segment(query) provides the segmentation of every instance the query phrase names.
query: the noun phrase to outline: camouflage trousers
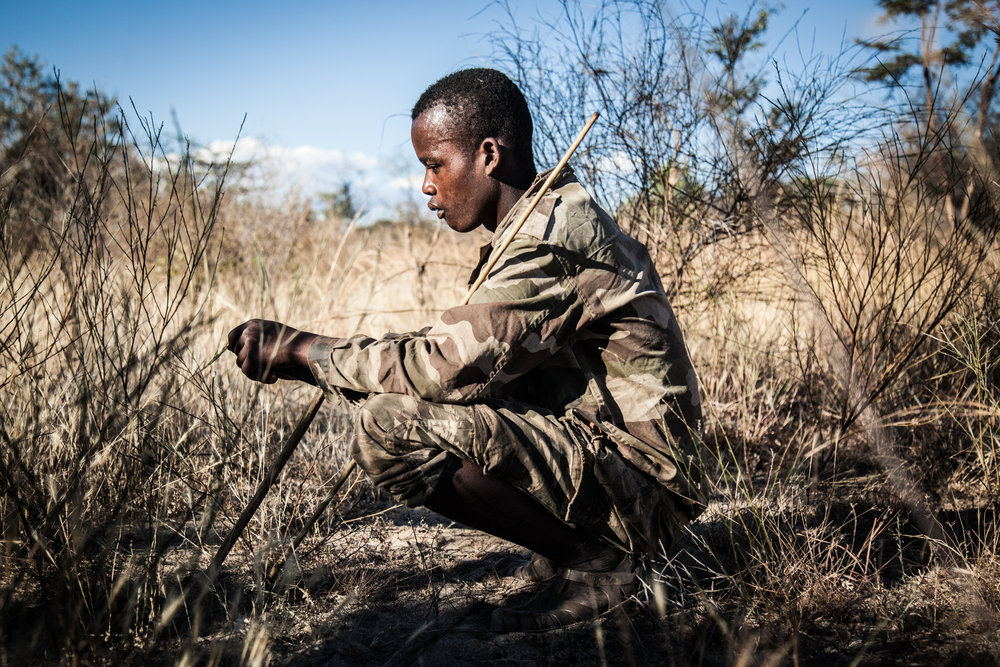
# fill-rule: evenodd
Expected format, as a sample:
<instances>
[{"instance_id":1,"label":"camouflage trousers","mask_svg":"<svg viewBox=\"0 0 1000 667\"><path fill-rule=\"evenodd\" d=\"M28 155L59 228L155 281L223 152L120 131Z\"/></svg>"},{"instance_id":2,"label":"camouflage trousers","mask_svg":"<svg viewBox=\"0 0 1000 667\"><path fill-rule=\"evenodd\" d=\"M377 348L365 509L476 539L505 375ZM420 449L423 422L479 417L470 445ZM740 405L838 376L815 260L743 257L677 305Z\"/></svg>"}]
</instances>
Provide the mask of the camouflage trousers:
<instances>
[{"instance_id":1,"label":"camouflage trousers","mask_svg":"<svg viewBox=\"0 0 1000 667\"><path fill-rule=\"evenodd\" d=\"M623 459L617 446L575 413L560 414L514 402L501 401L468 405L438 404L399 394L373 394L361 407L352 454L376 485L385 489L404 505L422 505L438 484L466 460L482 468L486 475L496 476L528 494L568 525L580 527L615 547L634 553L658 554L671 545L688 518L679 508L673 493Z\"/></svg>"}]
</instances>

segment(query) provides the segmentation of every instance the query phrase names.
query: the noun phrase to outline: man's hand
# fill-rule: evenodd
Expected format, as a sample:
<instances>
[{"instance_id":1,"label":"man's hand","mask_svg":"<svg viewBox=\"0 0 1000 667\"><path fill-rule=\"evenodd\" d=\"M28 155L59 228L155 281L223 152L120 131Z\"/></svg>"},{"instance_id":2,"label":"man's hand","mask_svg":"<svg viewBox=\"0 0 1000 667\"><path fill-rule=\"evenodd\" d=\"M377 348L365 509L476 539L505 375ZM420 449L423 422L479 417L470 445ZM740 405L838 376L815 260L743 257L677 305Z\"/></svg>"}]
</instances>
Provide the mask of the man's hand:
<instances>
[{"instance_id":1,"label":"man's hand","mask_svg":"<svg viewBox=\"0 0 1000 667\"><path fill-rule=\"evenodd\" d=\"M271 384L278 379L293 379L315 384L314 378L308 367L307 352L310 344L318 335L297 330L278 322L256 319L246 322L233 329L228 336L228 349L236 355L236 363L245 375L255 380Z\"/></svg>"}]
</instances>

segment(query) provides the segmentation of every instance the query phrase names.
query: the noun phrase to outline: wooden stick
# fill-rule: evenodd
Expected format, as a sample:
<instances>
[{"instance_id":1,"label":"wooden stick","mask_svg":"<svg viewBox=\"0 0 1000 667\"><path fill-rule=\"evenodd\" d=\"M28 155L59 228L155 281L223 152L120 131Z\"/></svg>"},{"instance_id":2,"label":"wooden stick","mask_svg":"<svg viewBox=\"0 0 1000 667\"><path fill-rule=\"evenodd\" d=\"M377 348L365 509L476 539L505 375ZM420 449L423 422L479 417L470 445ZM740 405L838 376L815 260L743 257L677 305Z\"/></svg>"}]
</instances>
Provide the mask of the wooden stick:
<instances>
[{"instance_id":1,"label":"wooden stick","mask_svg":"<svg viewBox=\"0 0 1000 667\"><path fill-rule=\"evenodd\" d=\"M277 458L272 464L250 501L217 551L208 570L210 580L217 573L228 554L246 527L264 498L304 435L324 401L324 394L320 392L299 420L289 436Z\"/></svg>"}]
</instances>

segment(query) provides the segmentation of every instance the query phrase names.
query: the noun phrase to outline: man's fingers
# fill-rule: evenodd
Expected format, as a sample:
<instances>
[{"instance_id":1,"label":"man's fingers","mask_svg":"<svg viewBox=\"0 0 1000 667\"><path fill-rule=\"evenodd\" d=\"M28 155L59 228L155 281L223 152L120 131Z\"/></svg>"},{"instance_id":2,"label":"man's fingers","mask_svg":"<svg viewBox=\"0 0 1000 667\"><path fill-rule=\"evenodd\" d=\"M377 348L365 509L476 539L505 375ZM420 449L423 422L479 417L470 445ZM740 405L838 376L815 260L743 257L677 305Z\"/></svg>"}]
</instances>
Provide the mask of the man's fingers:
<instances>
[{"instance_id":1,"label":"man's fingers","mask_svg":"<svg viewBox=\"0 0 1000 667\"><path fill-rule=\"evenodd\" d=\"M247 357L240 366L243 373L248 377L257 381L264 381L263 375L265 370L259 363L257 360L249 355Z\"/></svg>"},{"instance_id":2,"label":"man's fingers","mask_svg":"<svg viewBox=\"0 0 1000 667\"><path fill-rule=\"evenodd\" d=\"M279 379L274 373L270 371L270 364L260 356L260 352L254 344L245 342L239 349L236 360L237 365L246 376L253 380L269 384L273 384Z\"/></svg>"},{"instance_id":3,"label":"man's fingers","mask_svg":"<svg viewBox=\"0 0 1000 667\"><path fill-rule=\"evenodd\" d=\"M228 349L233 352L236 352L242 334L248 323L247 321L231 330L228 335Z\"/></svg>"},{"instance_id":4,"label":"man's fingers","mask_svg":"<svg viewBox=\"0 0 1000 667\"><path fill-rule=\"evenodd\" d=\"M299 332L279 323L253 319L243 323L230 331L227 338L227 348L236 355L236 364L246 376L254 380L270 384L276 382L282 375L282 362L279 358L284 345L288 345L288 339Z\"/></svg>"}]
</instances>

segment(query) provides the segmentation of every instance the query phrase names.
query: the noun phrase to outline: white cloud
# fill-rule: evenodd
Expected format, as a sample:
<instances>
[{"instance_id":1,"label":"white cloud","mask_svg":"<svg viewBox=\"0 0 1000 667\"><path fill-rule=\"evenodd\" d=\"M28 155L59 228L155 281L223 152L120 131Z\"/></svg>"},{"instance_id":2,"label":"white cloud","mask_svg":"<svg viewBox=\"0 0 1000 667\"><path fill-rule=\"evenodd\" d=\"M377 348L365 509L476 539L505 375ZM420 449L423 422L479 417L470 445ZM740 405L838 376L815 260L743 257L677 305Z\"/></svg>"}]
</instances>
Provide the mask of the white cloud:
<instances>
[{"instance_id":1,"label":"white cloud","mask_svg":"<svg viewBox=\"0 0 1000 667\"><path fill-rule=\"evenodd\" d=\"M619 176L623 176L633 172L636 169L629 155L623 151L619 150L610 155L602 156L597 162L595 166L598 171L602 171Z\"/></svg>"},{"instance_id":2,"label":"white cloud","mask_svg":"<svg viewBox=\"0 0 1000 667\"><path fill-rule=\"evenodd\" d=\"M423 179L423 173L416 172L405 176L391 178L388 184L391 189L399 190L407 192L419 192Z\"/></svg>"},{"instance_id":3,"label":"white cloud","mask_svg":"<svg viewBox=\"0 0 1000 667\"><path fill-rule=\"evenodd\" d=\"M252 137L240 139L234 147L232 142L217 140L198 150L197 158L207 161L219 161L225 159L231 151L235 162L252 163L259 168L257 176L274 178L278 181L275 185L285 185L287 181L309 190L312 186L321 187L334 179L338 181L353 181L380 167L378 158L361 153L346 153L338 149L330 149L307 145L294 147L287 147L268 143Z\"/></svg>"},{"instance_id":4,"label":"white cloud","mask_svg":"<svg viewBox=\"0 0 1000 667\"><path fill-rule=\"evenodd\" d=\"M424 203L420 190L422 171L405 172L410 168L400 156L382 158L362 153L349 153L339 150L307 145L290 147L270 143L254 137L246 137L236 141L217 140L197 149L193 157L202 162L220 164L232 155L233 164L250 166L231 173L230 181L269 200L280 201L290 194L317 200L320 195L337 191L345 184L349 184L356 208L364 210L363 218L391 217L400 206L412 206L414 202ZM166 156L170 162L176 161L179 156L173 154ZM157 164L162 167L162 160L156 159Z\"/></svg>"}]
</instances>

